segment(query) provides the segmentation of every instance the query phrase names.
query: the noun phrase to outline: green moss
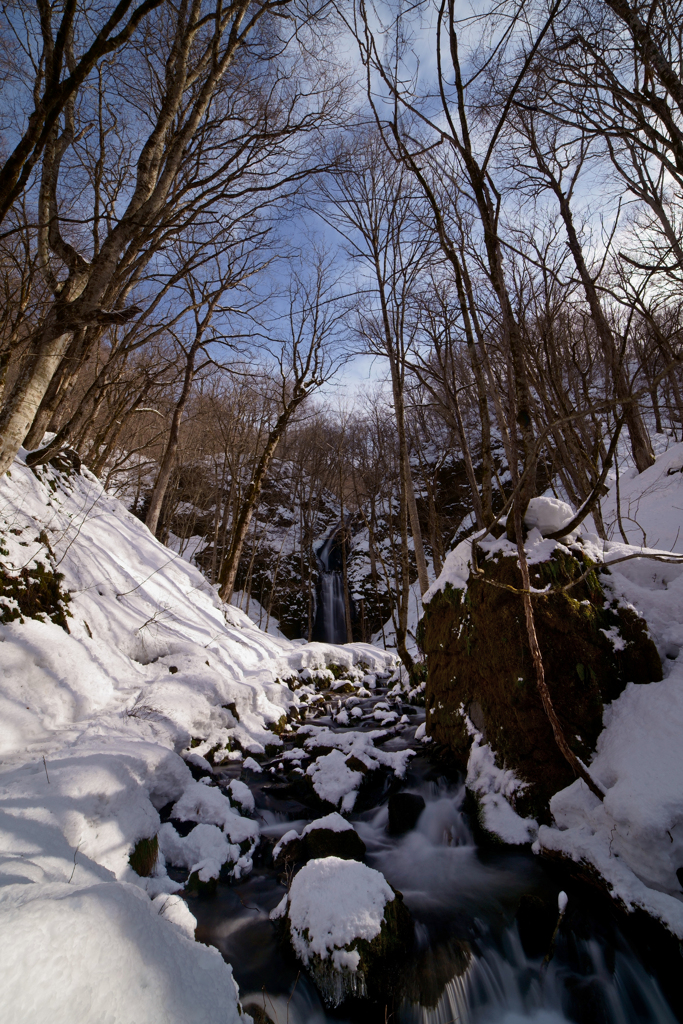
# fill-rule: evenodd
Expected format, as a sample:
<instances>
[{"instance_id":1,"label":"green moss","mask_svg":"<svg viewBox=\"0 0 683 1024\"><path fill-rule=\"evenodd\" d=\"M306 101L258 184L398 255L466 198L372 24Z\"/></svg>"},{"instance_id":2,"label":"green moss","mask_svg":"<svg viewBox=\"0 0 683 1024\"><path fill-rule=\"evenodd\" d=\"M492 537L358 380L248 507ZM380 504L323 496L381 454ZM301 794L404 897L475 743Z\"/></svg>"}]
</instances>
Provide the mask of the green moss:
<instances>
[{"instance_id":1,"label":"green moss","mask_svg":"<svg viewBox=\"0 0 683 1024\"><path fill-rule=\"evenodd\" d=\"M13 574L0 568L0 621L6 623L18 618L22 623L25 617L32 618L42 621L50 620L69 632L67 618L71 617L67 606L70 601L70 594L60 588L64 578L63 574L48 568L40 561L33 566L26 567Z\"/></svg>"},{"instance_id":2,"label":"green moss","mask_svg":"<svg viewBox=\"0 0 683 1024\"><path fill-rule=\"evenodd\" d=\"M287 724L287 716L283 714L276 722L270 722L267 726L270 731L279 736L284 732Z\"/></svg>"},{"instance_id":3,"label":"green moss","mask_svg":"<svg viewBox=\"0 0 683 1024\"><path fill-rule=\"evenodd\" d=\"M212 878L205 882L199 878L199 872L195 871L190 875L185 888L188 893L203 897L209 897L215 894L217 887L217 878Z\"/></svg>"},{"instance_id":4,"label":"green moss","mask_svg":"<svg viewBox=\"0 0 683 1024\"><path fill-rule=\"evenodd\" d=\"M510 768L530 786L518 797L517 808L523 814L545 815L550 795L573 781L572 771L558 749L536 688L534 668L529 649L521 597L504 587L522 587L516 557L487 558L478 550L477 559L484 576L470 577L466 593L448 586L429 603L423 621L423 640L428 669L426 697L428 735L451 749L462 766L466 764L471 742L462 712L467 713L495 749L499 765ZM594 572L566 593L557 590L548 597L534 599L536 626L551 696L569 744L583 761L589 759L602 726L603 704L616 698L629 680L642 683L661 679L661 664L644 622L632 611L606 603L599 577ZM551 560L530 567L532 587L541 591L549 582L554 589L576 579L591 566L577 549L577 557L557 550ZM627 645L618 652L604 632L615 628ZM481 721L474 721L474 707Z\"/></svg>"},{"instance_id":5,"label":"green moss","mask_svg":"<svg viewBox=\"0 0 683 1024\"><path fill-rule=\"evenodd\" d=\"M130 865L137 874L142 877L146 877L150 876L156 865L159 851L158 842L158 837L155 835L152 839L147 838L139 840L136 844L129 858Z\"/></svg>"}]
</instances>

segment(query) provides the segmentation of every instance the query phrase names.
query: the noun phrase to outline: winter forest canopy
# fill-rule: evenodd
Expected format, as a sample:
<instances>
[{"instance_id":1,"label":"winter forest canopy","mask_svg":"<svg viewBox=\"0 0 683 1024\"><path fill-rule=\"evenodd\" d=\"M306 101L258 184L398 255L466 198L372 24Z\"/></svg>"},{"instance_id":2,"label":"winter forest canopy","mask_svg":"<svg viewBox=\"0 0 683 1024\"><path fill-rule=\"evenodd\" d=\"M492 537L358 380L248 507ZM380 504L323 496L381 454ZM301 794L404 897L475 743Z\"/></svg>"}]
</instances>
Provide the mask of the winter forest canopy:
<instances>
[{"instance_id":1,"label":"winter forest canopy","mask_svg":"<svg viewBox=\"0 0 683 1024\"><path fill-rule=\"evenodd\" d=\"M385 5L283 2L219 4L122 1L117 5L15 3L4 9L0 266L2 275L0 470L6 471L21 444L37 466L68 447L161 538L193 556L224 599L257 600L290 636L313 636L320 538L341 530L348 638L368 639L388 624L406 664L412 584L423 594L456 540L508 513L508 536L533 495L549 489L592 517L599 536L625 530L599 511L607 474L652 465L654 437L681 432L681 217L683 89L676 4L506 2L474 9L451 4ZM371 376L350 389L360 355Z\"/></svg>"}]
</instances>

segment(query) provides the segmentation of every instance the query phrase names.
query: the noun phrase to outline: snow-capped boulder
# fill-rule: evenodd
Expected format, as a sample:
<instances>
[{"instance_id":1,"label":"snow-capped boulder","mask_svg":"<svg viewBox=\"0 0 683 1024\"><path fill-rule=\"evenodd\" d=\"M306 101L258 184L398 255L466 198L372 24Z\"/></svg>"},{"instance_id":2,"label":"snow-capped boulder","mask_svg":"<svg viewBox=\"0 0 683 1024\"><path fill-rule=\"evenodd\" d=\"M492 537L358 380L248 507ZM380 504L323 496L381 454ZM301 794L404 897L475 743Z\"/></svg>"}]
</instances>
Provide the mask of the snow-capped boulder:
<instances>
[{"instance_id":1,"label":"snow-capped boulder","mask_svg":"<svg viewBox=\"0 0 683 1024\"><path fill-rule=\"evenodd\" d=\"M308 970L327 1005L338 1006L349 996L363 996L381 991L387 980L386 970L397 967L406 951L411 928L409 915L401 895L392 888L380 872L356 861L332 857L310 860L294 878L290 889L270 917L284 920L294 952Z\"/></svg>"},{"instance_id":2,"label":"snow-capped boulder","mask_svg":"<svg viewBox=\"0 0 683 1024\"><path fill-rule=\"evenodd\" d=\"M448 746L468 773L468 787L479 801L483 829L498 835L503 821L505 841L531 841L533 829L508 819L510 806L526 819L547 816L550 797L573 782L574 774L560 751L540 697L528 641L520 592L522 584L516 545L503 538L475 541L472 568L464 590L448 584L429 601L421 626L428 667L426 694L426 733L436 742ZM617 698L628 682L649 683L663 678L660 658L644 621L628 603L615 601L608 588L609 578L586 572L598 559L594 550L547 539L534 527L525 543L534 598L536 630L543 657L547 686L571 748L588 764L603 726L603 707Z\"/></svg>"},{"instance_id":3,"label":"snow-capped boulder","mask_svg":"<svg viewBox=\"0 0 683 1024\"><path fill-rule=\"evenodd\" d=\"M365 845L351 823L335 812L308 823L300 835L292 829L284 835L274 849L273 856L274 861L278 866L287 862L304 861L332 856L344 859L362 860L365 854Z\"/></svg>"}]
</instances>

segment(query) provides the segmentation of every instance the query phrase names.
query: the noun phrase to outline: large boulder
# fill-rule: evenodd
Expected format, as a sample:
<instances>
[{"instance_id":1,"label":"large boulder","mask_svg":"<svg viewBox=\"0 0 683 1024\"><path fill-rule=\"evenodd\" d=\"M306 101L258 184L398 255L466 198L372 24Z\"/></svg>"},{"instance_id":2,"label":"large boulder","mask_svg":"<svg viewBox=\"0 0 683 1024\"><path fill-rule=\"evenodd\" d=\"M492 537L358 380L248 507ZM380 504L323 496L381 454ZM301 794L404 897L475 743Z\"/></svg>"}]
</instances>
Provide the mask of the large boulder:
<instances>
[{"instance_id":1,"label":"large boulder","mask_svg":"<svg viewBox=\"0 0 683 1024\"><path fill-rule=\"evenodd\" d=\"M300 835L293 830L286 833L274 849L273 854L274 864L278 867L291 863L332 856L344 859L362 860L366 850L365 844L352 825L336 811L307 824Z\"/></svg>"},{"instance_id":2,"label":"large boulder","mask_svg":"<svg viewBox=\"0 0 683 1024\"><path fill-rule=\"evenodd\" d=\"M294 952L307 969L326 1004L331 1007L338 1006L350 997L377 998L387 986L387 980L407 953L412 931L411 920L400 893L394 891L381 873L359 862L333 857L310 860L294 878L288 893L270 917L283 920Z\"/></svg>"},{"instance_id":3,"label":"large boulder","mask_svg":"<svg viewBox=\"0 0 683 1024\"><path fill-rule=\"evenodd\" d=\"M451 749L464 769L472 742L491 746L498 766L512 771L523 785L509 788L517 812L546 819L549 798L574 780L573 772L559 750L539 695L527 637L516 548L504 540L474 546L478 573L470 572L465 584L463 574L434 595L427 605L421 625L421 638L428 666L426 694L426 732L434 741ZM627 682L645 683L662 679L661 661L644 621L632 610L610 599L595 571L567 591L558 589L583 575L591 567L579 544L571 548L540 540L552 552L529 566L534 590L551 589L547 596L533 598L536 625L549 691L569 745L584 762L589 761L602 727L603 705L619 696Z\"/></svg>"}]
</instances>

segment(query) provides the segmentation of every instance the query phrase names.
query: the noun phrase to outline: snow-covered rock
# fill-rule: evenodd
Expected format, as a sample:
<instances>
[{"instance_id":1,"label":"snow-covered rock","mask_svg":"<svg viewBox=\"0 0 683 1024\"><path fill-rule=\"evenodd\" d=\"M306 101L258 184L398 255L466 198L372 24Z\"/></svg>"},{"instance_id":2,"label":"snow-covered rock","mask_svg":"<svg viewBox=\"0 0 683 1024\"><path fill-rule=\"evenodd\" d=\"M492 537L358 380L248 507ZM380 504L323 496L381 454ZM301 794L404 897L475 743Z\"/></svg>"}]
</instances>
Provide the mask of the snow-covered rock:
<instances>
[{"instance_id":1,"label":"snow-covered rock","mask_svg":"<svg viewBox=\"0 0 683 1024\"><path fill-rule=\"evenodd\" d=\"M347 859L361 860L365 854L365 845L352 824L336 812L330 814L312 821L307 824L300 835L294 830L290 830L283 835L273 850L273 860L291 861L308 860L331 856Z\"/></svg>"},{"instance_id":2,"label":"snow-covered rock","mask_svg":"<svg viewBox=\"0 0 683 1024\"><path fill-rule=\"evenodd\" d=\"M296 954L309 971L328 1005L337 1006L349 995L361 996L367 994L368 974L375 959L396 955L404 945L408 916L402 902L381 873L358 862L334 857L310 860L294 878L288 894L271 915L275 919L286 916L291 943Z\"/></svg>"},{"instance_id":3,"label":"snow-covered rock","mask_svg":"<svg viewBox=\"0 0 683 1024\"><path fill-rule=\"evenodd\" d=\"M611 541L604 545L595 535L584 535L583 544L592 560L612 563L609 576L603 578L611 595L637 611L646 621L662 658L664 680L646 685L630 684L605 712L605 726L589 769L606 794L602 803L579 780L555 795L550 805L555 825L540 828L536 849L569 858L601 876L615 898L628 908L639 908L659 919L677 936L683 939L683 742L683 658L683 562L656 561L646 556L666 557L667 552L637 547L644 537L673 551L680 551L683 534L683 444L670 447L651 468L620 483L623 523L631 545ZM606 524L616 532L616 491L614 487L602 505Z\"/></svg>"}]
</instances>

